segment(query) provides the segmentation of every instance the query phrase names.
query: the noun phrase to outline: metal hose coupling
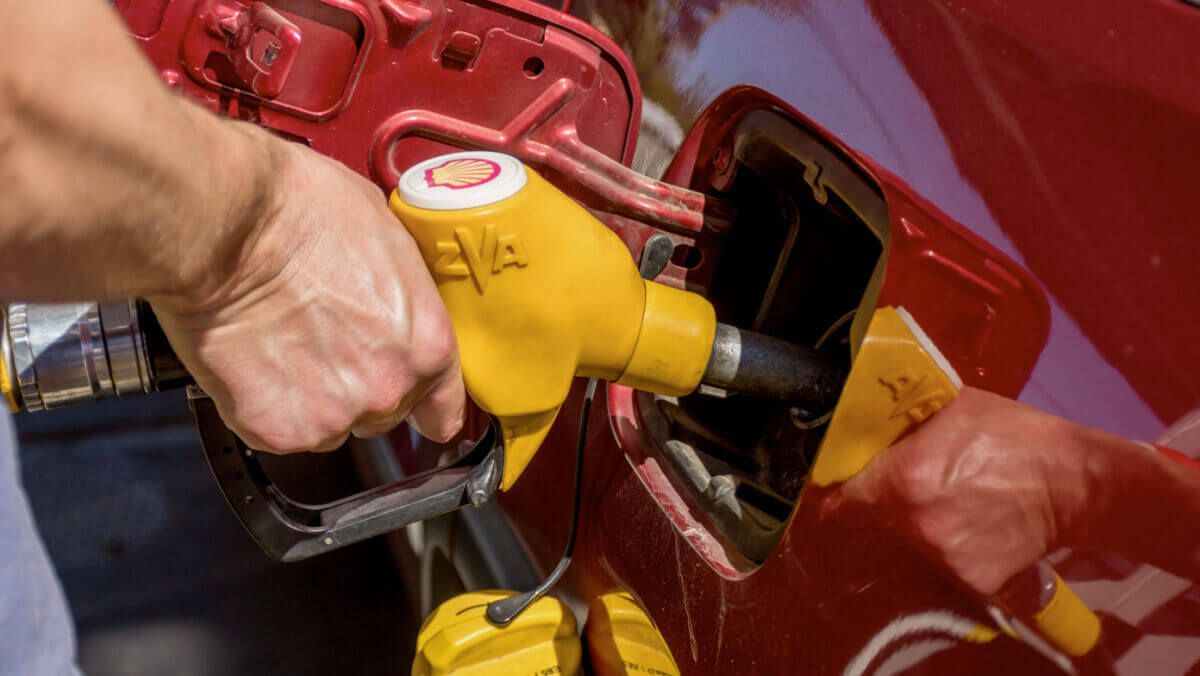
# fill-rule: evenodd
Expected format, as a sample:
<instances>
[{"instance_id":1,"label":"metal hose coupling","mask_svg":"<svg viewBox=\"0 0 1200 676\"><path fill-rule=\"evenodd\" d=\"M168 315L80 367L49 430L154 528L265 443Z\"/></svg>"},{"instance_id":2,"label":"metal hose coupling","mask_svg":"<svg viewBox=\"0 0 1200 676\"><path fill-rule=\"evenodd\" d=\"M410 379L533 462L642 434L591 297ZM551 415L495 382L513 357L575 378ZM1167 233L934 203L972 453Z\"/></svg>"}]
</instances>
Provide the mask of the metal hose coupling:
<instances>
[{"instance_id":1,"label":"metal hose coupling","mask_svg":"<svg viewBox=\"0 0 1200 676\"><path fill-rule=\"evenodd\" d=\"M156 345L166 346L166 340L144 301L129 299L105 303L91 302L52 304L12 303L0 310L0 389L11 410L39 411L116 396L145 393L161 389L165 379L177 379L183 372L167 346L168 360L152 359Z\"/></svg>"},{"instance_id":2,"label":"metal hose coupling","mask_svg":"<svg viewBox=\"0 0 1200 676\"><path fill-rule=\"evenodd\" d=\"M839 359L809 347L718 322L708 362L701 382L731 392L766 399L802 404L816 411L828 411L837 403L846 375L846 367Z\"/></svg>"}]
</instances>

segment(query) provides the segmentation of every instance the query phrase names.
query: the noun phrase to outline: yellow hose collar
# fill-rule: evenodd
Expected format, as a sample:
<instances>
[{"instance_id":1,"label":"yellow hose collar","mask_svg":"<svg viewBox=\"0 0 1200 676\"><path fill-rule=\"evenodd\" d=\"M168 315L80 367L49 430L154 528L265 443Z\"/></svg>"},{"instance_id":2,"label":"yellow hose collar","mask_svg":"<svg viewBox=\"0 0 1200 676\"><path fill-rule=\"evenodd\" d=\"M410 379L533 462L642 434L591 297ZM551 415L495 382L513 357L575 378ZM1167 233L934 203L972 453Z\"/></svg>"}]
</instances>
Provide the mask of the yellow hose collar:
<instances>
[{"instance_id":1,"label":"yellow hose collar","mask_svg":"<svg viewBox=\"0 0 1200 676\"><path fill-rule=\"evenodd\" d=\"M15 395L14 374L11 370L11 363L9 357L9 350L0 348L0 393L11 411L16 413L19 409ZM0 342L7 346L8 342L7 317L5 309L0 305Z\"/></svg>"}]
</instances>

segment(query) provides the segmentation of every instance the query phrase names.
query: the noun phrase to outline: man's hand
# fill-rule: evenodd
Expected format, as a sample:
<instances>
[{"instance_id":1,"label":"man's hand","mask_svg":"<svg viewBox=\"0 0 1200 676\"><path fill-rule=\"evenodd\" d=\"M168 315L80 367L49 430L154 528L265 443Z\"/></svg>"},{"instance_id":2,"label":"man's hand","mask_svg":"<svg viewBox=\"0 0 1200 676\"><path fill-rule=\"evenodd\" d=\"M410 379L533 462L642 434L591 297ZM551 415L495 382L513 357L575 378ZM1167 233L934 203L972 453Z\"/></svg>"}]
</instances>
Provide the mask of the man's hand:
<instances>
[{"instance_id":1,"label":"man's hand","mask_svg":"<svg viewBox=\"0 0 1200 676\"><path fill-rule=\"evenodd\" d=\"M1103 467L1089 467L1079 447L1075 425L1017 402L976 389L964 388L957 400L874 460L865 470L842 486L841 498L875 504L890 517L900 519L970 586L986 596L995 593L1011 576L1028 567L1057 546L1071 542L1079 533L1082 513L1089 508L1088 497L1096 494L1093 477L1104 472Z\"/></svg>"},{"instance_id":2,"label":"man's hand","mask_svg":"<svg viewBox=\"0 0 1200 676\"><path fill-rule=\"evenodd\" d=\"M457 433L465 402L451 325L413 240L388 210L382 193L345 167L247 123L222 120L168 91L127 34L111 6L92 0L61 0L54 13L29 3L0 3L0 20L23 29L0 47L0 128L0 298L50 302L148 297L180 358L214 400L225 422L252 447L274 451L333 448L352 430L361 435L381 434L411 413L423 433L441 441Z\"/></svg>"},{"instance_id":3,"label":"man's hand","mask_svg":"<svg viewBox=\"0 0 1200 676\"><path fill-rule=\"evenodd\" d=\"M180 293L150 299L169 339L199 384L213 398L225 423L253 448L279 452L334 449L352 432L359 437L383 434L409 416L424 435L444 442L460 431L465 399L451 324L414 241L388 208L380 190L337 162L256 131L247 135L250 142L272 145L270 191L253 226L239 232L239 243L218 248L228 260L211 261ZM212 278L219 269L231 271L227 278Z\"/></svg>"},{"instance_id":4,"label":"man's hand","mask_svg":"<svg viewBox=\"0 0 1200 676\"><path fill-rule=\"evenodd\" d=\"M1146 444L1133 442L1059 418L1020 403L973 388L964 388L956 401L872 461L865 470L842 486L831 506L847 500L877 506L881 517L910 528L915 537L946 563L965 583L984 595L994 595L1010 579L1058 547L1106 549L1160 567L1188 579L1200 580L1200 473L1169 460Z\"/></svg>"}]
</instances>

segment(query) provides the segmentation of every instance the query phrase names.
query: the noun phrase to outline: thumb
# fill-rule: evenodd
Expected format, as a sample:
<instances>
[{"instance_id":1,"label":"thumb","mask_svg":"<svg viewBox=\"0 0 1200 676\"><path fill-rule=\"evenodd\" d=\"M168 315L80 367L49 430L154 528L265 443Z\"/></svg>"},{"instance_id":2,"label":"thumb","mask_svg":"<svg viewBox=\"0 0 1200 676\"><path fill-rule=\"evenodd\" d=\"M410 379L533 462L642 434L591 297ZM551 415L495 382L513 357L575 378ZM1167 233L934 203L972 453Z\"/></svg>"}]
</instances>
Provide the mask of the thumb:
<instances>
[{"instance_id":1,"label":"thumb","mask_svg":"<svg viewBox=\"0 0 1200 676\"><path fill-rule=\"evenodd\" d=\"M840 487L839 496L841 500L875 505L886 501L893 492L893 468L898 451L903 442L895 446L885 449L869 462L860 472L849 479Z\"/></svg>"},{"instance_id":2,"label":"thumb","mask_svg":"<svg viewBox=\"0 0 1200 676\"><path fill-rule=\"evenodd\" d=\"M884 522L893 523L893 509L880 507L891 504L896 500L893 475L894 449L890 448L885 450L868 463L860 472L833 489L821 506L820 511L823 517L842 511L869 513Z\"/></svg>"}]
</instances>

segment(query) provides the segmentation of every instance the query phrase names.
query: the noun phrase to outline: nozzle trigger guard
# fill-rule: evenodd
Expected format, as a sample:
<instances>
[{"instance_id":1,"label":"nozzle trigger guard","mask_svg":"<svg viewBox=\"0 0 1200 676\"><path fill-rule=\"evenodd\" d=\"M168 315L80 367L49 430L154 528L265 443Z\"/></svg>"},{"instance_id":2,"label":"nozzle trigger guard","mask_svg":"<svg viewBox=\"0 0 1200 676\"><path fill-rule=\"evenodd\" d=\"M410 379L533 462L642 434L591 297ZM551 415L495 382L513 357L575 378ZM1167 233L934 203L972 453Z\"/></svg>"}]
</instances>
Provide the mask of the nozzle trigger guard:
<instances>
[{"instance_id":1,"label":"nozzle trigger guard","mask_svg":"<svg viewBox=\"0 0 1200 676\"><path fill-rule=\"evenodd\" d=\"M251 449L223 425L212 400L196 387L189 388L189 399L196 418L205 455L213 475L226 500L249 535L267 555L284 562L298 561L471 505L480 506L493 497L501 480L504 451L499 425L494 419L468 452L458 462L323 504L307 504L291 499L270 480L258 459L259 452Z\"/></svg>"}]
</instances>

